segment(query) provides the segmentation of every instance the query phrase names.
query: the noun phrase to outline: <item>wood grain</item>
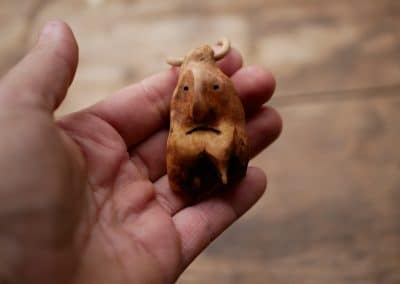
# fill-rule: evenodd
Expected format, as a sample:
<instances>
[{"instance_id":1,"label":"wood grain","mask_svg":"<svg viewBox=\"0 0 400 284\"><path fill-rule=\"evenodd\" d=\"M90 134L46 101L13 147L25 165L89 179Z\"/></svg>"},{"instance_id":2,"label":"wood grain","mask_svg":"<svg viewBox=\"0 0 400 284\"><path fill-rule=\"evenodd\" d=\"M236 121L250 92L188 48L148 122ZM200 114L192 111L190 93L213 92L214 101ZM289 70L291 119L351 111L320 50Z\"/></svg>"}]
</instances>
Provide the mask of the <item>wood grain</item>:
<instances>
[{"instance_id":1,"label":"wood grain","mask_svg":"<svg viewBox=\"0 0 400 284\"><path fill-rule=\"evenodd\" d=\"M5 72L35 41L37 32L47 20L57 18L63 19L71 25L79 42L81 60L76 79L65 102L58 113L64 114L91 104L111 94L115 90L155 72L166 69L165 58L170 55L181 55L200 43L213 42L222 35L229 37L237 48L241 50L247 63L263 65L271 69L277 77L278 84L277 93L281 96L292 96L324 93L335 90L349 91L381 86L392 86L397 84L400 77L400 10L398 0L349 0L323 1L309 0L287 1L269 0L233 1L202 1L197 3L177 0L163 1L142 1L70 0L50 1L43 0L27 1L4 1L1 18L4 23L2 30L3 47L0 51L0 74Z\"/></svg>"}]
</instances>

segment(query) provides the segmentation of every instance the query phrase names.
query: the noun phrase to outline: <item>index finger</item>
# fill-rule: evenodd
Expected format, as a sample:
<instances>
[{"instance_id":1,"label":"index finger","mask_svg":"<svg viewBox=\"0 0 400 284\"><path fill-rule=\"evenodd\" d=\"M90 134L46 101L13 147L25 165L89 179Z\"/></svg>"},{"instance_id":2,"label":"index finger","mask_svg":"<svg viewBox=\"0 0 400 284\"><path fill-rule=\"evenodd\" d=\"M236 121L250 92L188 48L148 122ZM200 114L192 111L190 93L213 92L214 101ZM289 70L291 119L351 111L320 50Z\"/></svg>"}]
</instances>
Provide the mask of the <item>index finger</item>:
<instances>
[{"instance_id":1,"label":"index finger","mask_svg":"<svg viewBox=\"0 0 400 284\"><path fill-rule=\"evenodd\" d=\"M165 125L168 121L170 100L178 79L178 71L176 67L149 77L138 83L122 89L112 96L91 107L87 110L106 121L114 127L124 140L128 147L135 145L139 143L150 136ZM218 64L221 69L226 75L230 76L242 67L242 58L240 54L236 49L232 48L225 58L219 61Z\"/></svg>"}]
</instances>

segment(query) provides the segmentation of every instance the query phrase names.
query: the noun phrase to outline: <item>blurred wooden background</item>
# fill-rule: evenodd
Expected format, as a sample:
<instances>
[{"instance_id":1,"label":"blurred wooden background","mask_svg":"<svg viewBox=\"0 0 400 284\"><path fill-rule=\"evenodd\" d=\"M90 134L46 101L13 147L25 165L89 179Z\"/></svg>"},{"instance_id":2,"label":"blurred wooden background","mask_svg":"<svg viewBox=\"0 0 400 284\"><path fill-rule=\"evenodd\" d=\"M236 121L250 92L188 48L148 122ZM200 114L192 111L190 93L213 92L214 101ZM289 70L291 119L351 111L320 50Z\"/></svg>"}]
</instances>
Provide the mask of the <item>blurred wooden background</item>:
<instances>
[{"instance_id":1,"label":"blurred wooden background","mask_svg":"<svg viewBox=\"0 0 400 284\"><path fill-rule=\"evenodd\" d=\"M80 46L80 66L69 96L59 111L59 115L76 110L99 100L119 88L168 67L163 63L167 55L180 55L200 43L211 42L225 34L243 53L247 64L261 64L273 71L278 81L277 94L270 104L279 109L285 122L281 139L258 157L253 163L265 169L269 178L268 193L254 208L199 257L182 276L178 283L363 283L400 283L400 29L400 0L218 0L196 1L172 0L135 1L123 0L0 0L0 75L17 62L35 40L37 32L47 19L62 18L72 26Z\"/></svg>"}]
</instances>

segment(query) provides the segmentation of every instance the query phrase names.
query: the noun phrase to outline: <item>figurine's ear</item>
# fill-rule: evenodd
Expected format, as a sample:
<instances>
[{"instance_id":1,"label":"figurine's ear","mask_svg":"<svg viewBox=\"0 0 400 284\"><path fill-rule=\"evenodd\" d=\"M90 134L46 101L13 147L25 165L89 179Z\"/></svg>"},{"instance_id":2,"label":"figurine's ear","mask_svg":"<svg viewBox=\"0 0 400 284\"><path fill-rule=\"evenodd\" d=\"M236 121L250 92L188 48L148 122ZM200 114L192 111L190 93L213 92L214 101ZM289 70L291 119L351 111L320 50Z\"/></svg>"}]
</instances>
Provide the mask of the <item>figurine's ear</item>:
<instances>
[{"instance_id":1,"label":"figurine's ear","mask_svg":"<svg viewBox=\"0 0 400 284\"><path fill-rule=\"evenodd\" d=\"M221 38L217 43L217 45L221 45L221 46L220 50L214 53L214 57L215 61L222 59L228 53L230 49L230 43L229 39L225 38Z\"/></svg>"}]
</instances>

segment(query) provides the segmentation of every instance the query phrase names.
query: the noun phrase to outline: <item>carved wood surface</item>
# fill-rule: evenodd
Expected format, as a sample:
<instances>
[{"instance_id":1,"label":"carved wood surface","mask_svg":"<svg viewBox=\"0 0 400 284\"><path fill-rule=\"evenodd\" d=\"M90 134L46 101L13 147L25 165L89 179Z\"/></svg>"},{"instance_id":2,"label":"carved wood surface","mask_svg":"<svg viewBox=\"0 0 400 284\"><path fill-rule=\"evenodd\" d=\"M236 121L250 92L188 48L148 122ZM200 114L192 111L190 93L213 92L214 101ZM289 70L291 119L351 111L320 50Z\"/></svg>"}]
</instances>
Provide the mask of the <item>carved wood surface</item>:
<instances>
[{"instance_id":1,"label":"carved wood surface","mask_svg":"<svg viewBox=\"0 0 400 284\"><path fill-rule=\"evenodd\" d=\"M296 1L282 0L194 1L172 0L135 1L79 0L42 1L0 0L0 75L13 65L33 43L39 28L47 19L60 18L70 23L80 44L80 65L69 97L59 110L59 114L67 113L97 101L119 88L167 67L164 62L167 55L180 55L198 44L212 42L224 34L243 52L246 63L263 65L273 70L278 82L277 95L270 103L282 112L284 129L280 140L258 157L252 164L260 166L268 173L268 191L258 205L230 229L197 259L182 276L178 283L363 283L400 283L400 73L400 1L394 0L300 0Z\"/></svg>"}]
</instances>

